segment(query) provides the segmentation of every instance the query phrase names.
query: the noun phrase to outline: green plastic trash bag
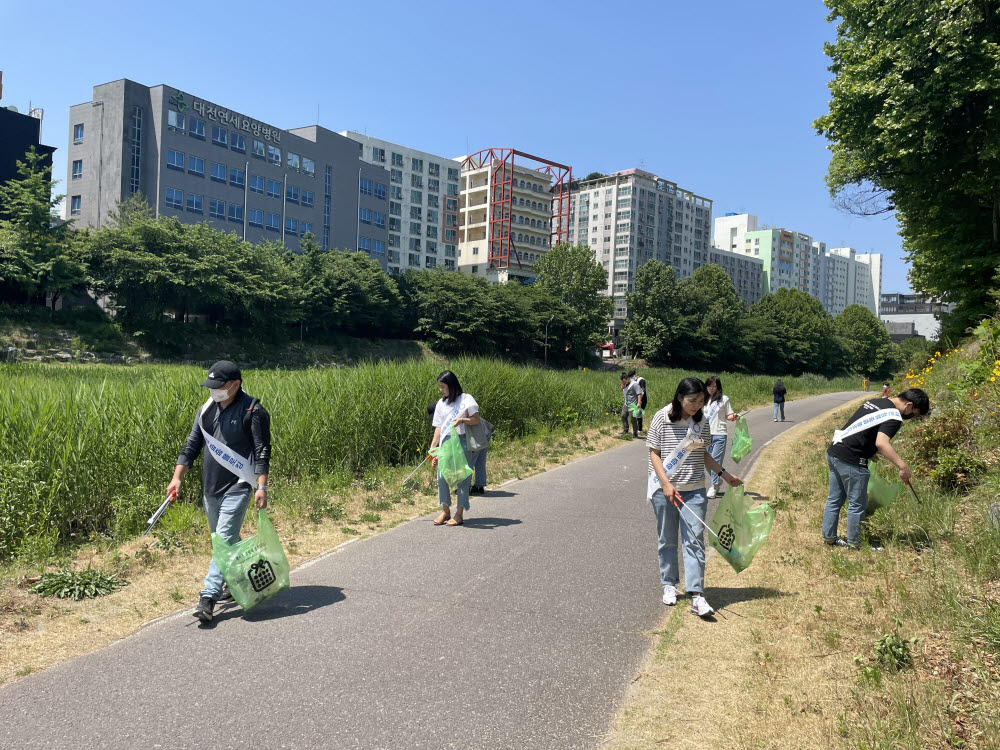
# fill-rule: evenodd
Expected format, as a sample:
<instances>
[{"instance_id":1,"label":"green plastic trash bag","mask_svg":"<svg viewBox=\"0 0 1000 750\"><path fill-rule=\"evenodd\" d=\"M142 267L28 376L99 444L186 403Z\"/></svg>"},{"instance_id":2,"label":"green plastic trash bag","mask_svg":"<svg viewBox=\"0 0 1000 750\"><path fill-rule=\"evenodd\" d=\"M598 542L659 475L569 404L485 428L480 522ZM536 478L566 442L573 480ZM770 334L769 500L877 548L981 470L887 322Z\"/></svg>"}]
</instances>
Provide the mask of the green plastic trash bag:
<instances>
[{"instance_id":1,"label":"green plastic trash bag","mask_svg":"<svg viewBox=\"0 0 1000 750\"><path fill-rule=\"evenodd\" d=\"M629 405L629 410L632 416L637 419L643 418L645 411L636 404Z\"/></svg>"},{"instance_id":2,"label":"green plastic trash bag","mask_svg":"<svg viewBox=\"0 0 1000 750\"><path fill-rule=\"evenodd\" d=\"M258 516L258 532L254 535L230 545L219 533L211 534L213 553L212 558L221 572L235 601L246 611L263 601L290 587L289 564L275 530L265 510L260 509Z\"/></svg>"},{"instance_id":3,"label":"green plastic trash bag","mask_svg":"<svg viewBox=\"0 0 1000 750\"><path fill-rule=\"evenodd\" d=\"M866 511L866 515L871 515L876 509L888 507L897 496L904 486L901 482L890 483L885 480L875 472L871 472L867 488L868 498L868 503Z\"/></svg>"},{"instance_id":4,"label":"green plastic trash bag","mask_svg":"<svg viewBox=\"0 0 1000 750\"><path fill-rule=\"evenodd\" d=\"M731 452L732 459L738 464L751 450L753 442L750 436L745 417L741 417L735 422L734 437Z\"/></svg>"},{"instance_id":5,"label":"green plastic trash bag","mask_svg":"<svg viewBox=\"0 0 1000 750\"><path fill-rule=\"evenodd\" d=\"M451 425L447 438L435 449L430 452L438 461L438 470L452 491L456 491L459 484L473 473L473 469L469 467L466 455L459 438L455 431L454 425Z\"/></svg>"},{"instance_id":6,"label":"green plastic trash bag","mask_svg":"<svg viewBox=\"0 0 1000 750\"><path fill-rule=\"evenodd\" d=\"M747 568L767 538L774 522L774 510L766 504L750 507L751 502L745 497L743 487L728 487L717 508L709 525L716 534L709 534L709 542L729 563L737 573Z\"/></svg>"}]
</instances>

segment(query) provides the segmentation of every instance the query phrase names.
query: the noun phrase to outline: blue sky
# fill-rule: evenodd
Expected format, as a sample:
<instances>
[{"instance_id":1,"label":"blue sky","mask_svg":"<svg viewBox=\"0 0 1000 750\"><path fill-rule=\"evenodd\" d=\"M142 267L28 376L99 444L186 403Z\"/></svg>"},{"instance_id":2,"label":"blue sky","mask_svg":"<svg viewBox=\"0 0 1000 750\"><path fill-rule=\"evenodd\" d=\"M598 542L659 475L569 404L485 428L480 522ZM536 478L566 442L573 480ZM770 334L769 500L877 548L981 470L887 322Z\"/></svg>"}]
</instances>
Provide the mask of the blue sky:
<instances>
[{"instance_id":1,"label":"blue sky","mask_svg":"<svg viewBox=\"0 0 1000 750\"><path fill-rule=\"evenodd\" d=\"M7 0L0 21L0 70L4 71L3 105L44 107L43 142L57 146L55 176L64 181L69 106L91 99L92 85L125 77L150 85L166 83L283 128L317 123L334 130L350 129L450 157L491 146L512 147L571 165L578 176L639 166L713 200L715 216L731 211L755 213L766 223L804 232L833 246L886 254L883 292L909 289L895 219L850 217L834 208L823 181L829 153L810 123L826 111L829 77L822 44L835 36L821 0L679 2L509 1L499 3L384 0L376 4L327 1L160 4L148 19L141 3L103 0L64 5L40 20L38 3Z\"/></svg>"}]
</instances>

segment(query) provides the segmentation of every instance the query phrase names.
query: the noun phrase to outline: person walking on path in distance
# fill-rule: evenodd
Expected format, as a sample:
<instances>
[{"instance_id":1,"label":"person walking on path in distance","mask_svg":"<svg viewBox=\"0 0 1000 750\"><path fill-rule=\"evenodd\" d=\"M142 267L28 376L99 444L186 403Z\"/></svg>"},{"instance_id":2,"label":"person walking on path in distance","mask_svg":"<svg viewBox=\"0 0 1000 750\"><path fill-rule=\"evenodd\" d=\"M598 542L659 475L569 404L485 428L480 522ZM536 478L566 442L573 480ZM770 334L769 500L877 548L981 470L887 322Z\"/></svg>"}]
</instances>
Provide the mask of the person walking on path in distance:
<instances>
[{"instance_id":1,"label":"person walking on path in distance","mask_svg":"<svg viewBox=\"0 0 1000 750\"><path fill-rule=\"evenodd\" d=\"M928 414L930 410L929 398L922 389L906 389L894 398L876 398L868 400L854 413L841 430L835 431L832 443L827 450L827 461L829 469L829 491L822 523L822 539L829 546L859 548L861 529L868 503L867 487L870 475L868 462L877 452L897 467L900 480L908 484L912 473L908 466L892 447L890 442L905 420ZM847 506L847 540L837 536L839 513L846 500Z\"/></svg>"},{"instance_id":2,"label":"person walking on path in distance","mask_svg":"<svg viewBox=\"0 0 1000 750\"><path fill-rule=\"evenodd\" d=\"M437 402L432 423L435 429L431 445L432 450L449 439L459 439L470 467L474 467L479 453L469 453L465 426L479 424L480 418L478 402L469 394L464 393L457 377L452 371L447 370L438 375L437 384L443 397ZM433 525L458 526L464 524L464 512L470 508L469 498L472 476L467 477L456 487L457 507L453 517L451 511L451 493L448 484L439 471L438 476L439 503L443 509ZM455 438L451 434L451 425L455 425ZM437 458L432 463L437 467Z\"/></svg>"},{"instance_id":3,"label":"person walking on path in distance","mask_svg":"<svg viewBox=\"0 0 1000 750\"><path fill-rule=\"evenodd\" d=\"M630 425L633 437L637 438L639 429L637 419L631 415L630 407L638 404L640 389L639 385L634 381L635 372L631 371L628 373L622 373L620 381L623 394L623 404L621 413L622 427L622 434L628 434Z\"/></svg>"},{"instance_id":4,"label":"person walking on path in distance","mask_svg":"<svg viewBox=\"0 0 1000 750\"><path fill-rule=\"evenodd\" d=\"M640 409L645 410L648 402L647 384L644 378L638 377L636 380L640 388L640 393L638 399L638 405ZM643 428L644 416L637 417L638 433L643 434Z\"/></svg>"},{"instance_id":5,"label":"person walking on path in distance","mask_svg":"<svg viewBox=\"0 0 1000 750\"><path fill-rule=\"evenodd\" d=\"M882 398L889 398L890 390L891 385L889 381L885 381L883 384Z\"/></svg>"},{"instance_id":6,"label":"person walking on path in distance","mask_svg":"<svg viewBox=\"0 0 1000 750\"><path fill-rule=\"evenodd\" d=\"M724 395L720 377L711 375L705 382L707 401L704 410L711 434L708 449L710 455L719 466L723 466L728 436L728 421L735 421L738 416L733 409L728 396ZM708 490L708 498L715 498L721 486L721 474L710 469L709 474L711 483Z\"/></svg>"},{"instance_id":7,"label":"person walking on path in distance","mask_svg":"<svg viewBox=\"0 0 1000 750\"><path fill-rule=\"evenodd\" d=\"M703 410L707 394L704 384L698 378L688 377L680 382L670 403L654 415L645 441L649 452L647 498L652 504L657 523L659 565L664 604L671 606L677 603L679 575L677 552L679 531L683 549L686 593L691 596L691 613L705 618L715 612L704 597L704 576L705 552L703 525L707 510L704 472L706 464L732 486L742 484L742 480L726 471L708 454L700 437L705 418Z\"/></svg>"},{"instance_id":8,"label":"person walking on path in distance","mask_svg":"<svg viewBox=\"0 0 1000 750\"><path fill-rule=\"evenodd\" d=\"M773 421L778 423L779 409L780 413L781 421L785 421L785 413L784 408L785 402L785 398L787 391L782 380L778 379L773 387L774 410Z\"/></svg>"},{"instance_id":9,"label":"person walking on path in distance","mask_svg":"<svg viewBox=\"0 0 1000 750\"><path fill-rule=\"evenodd\" d=\"M173 477L168 485L167 494L173 501L177 497L182 479L207 444L206 436L225 447L237 459L248 462L251 473L257 476L256 487L252 486L211 450L205 451L202 474L203 502L210 531L219 533L230 545L239 541L242 523L252 494L258 509L266 508L271 450L270 417L262 405L243 390L241 370L231 361L219 361L210 368L207 379L200 385L210 390L210 398L198 411L188 438L178 457ZM210 565L193 615L204 623L212 622L215 604L223 598L223 577L213 559Z\"/></svg>"}]
</instances>

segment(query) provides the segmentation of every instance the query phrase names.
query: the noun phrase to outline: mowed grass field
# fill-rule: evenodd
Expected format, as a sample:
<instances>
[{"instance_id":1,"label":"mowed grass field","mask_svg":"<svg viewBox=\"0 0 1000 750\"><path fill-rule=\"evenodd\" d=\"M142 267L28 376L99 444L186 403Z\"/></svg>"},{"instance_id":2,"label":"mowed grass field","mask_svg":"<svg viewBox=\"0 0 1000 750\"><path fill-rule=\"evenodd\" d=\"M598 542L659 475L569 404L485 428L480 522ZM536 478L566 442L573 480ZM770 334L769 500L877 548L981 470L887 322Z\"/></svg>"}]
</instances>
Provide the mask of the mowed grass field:
<instances>
[{"instance_id":1,"label":"mowed grass field","mask_svg":"<svg viewBox=\"0 0 1000 750\"><path fill-rule=\"evenodd\" d=\"M151 509L158 504L196 412L207 397L202 368L168 365L123 366L14 364L0 366L0 563L18 558L43 559L64 544L101 535L123 540L140 532ZM418 463L429 444L431 431L426 414L427 405L440 396L435 383L441 366L425 359L401 363L377 363L348 368L244 371L244 390L261 400L272 416L272 484L277 490L304 479L326 478L331 486L342 486L391 466ZM480 404L484 417L496 425L495 441L506 442L617 420L622 398L616 373L611 372L542 370L485 359L455 359L449 366ZM769 402L774 377L721 374L725 391L737 408ZM680 378L713 374L669 369L644 369L650 395L649 414L669 401ZM785 379L790 398L858 387L854 379L808 375ZM198 497L197 487L191 486L188 494ZM200 481L195 470L188 483Z\"/></svg>"}]
</instances>

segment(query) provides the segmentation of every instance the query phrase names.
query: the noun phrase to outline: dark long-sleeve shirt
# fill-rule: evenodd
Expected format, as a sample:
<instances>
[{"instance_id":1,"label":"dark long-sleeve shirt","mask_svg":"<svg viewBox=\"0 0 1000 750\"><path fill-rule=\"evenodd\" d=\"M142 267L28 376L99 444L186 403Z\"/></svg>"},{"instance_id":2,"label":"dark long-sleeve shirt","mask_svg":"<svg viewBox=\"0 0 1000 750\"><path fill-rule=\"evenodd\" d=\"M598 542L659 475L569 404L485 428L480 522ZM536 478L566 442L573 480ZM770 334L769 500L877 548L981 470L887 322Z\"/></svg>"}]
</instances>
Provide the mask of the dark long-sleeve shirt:
<instances>
[{"instance_id":1,"label":"dark long-sleeve shirt","mask_svg":"<svg viewBox=\"0 0 1000 750\"><path fill-rule=\"evenodd\" d=\"M255 475L268 474L271 451L270 420L267 411L258 403L253 407L250 420L250 436L244 428L244 416L251 407L252 398L241 389L230 404L223 410L218 402L208 405L202 414L201 425L195 420L186 442L177 460L178 465L192 466L195 460L203 451L205 443L201 430L202 425L208 434L221 441L234 452L250 459ZM213 458L206 456L203 460L203 485L205 494L212 497L219 497L239 485L239 489L248 489L248 485Z\"/></svg>"}]
</instances>

